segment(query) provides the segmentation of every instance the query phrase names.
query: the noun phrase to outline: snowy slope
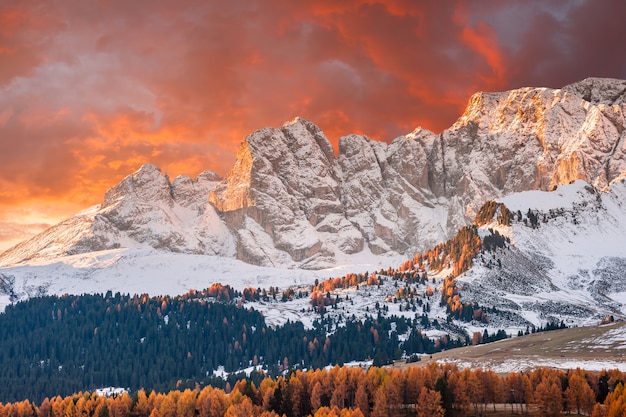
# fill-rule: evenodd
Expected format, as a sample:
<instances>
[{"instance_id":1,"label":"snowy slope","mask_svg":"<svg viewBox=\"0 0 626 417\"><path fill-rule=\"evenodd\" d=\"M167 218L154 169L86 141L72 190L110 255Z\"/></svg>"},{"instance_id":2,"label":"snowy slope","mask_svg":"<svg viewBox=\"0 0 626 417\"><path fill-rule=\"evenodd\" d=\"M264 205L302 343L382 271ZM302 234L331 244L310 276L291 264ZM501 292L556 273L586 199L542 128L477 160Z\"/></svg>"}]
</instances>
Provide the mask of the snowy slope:
<instances>
[{"instance_id":1,"label":"snowy slope","mask_svg":"<svg viewBox=\"0 0 626 417\"><path fill-rule=\"evenodd\" d=\"M370 253L362 253L345 257L333 268L322 270L305 270L254 266L235 259L221 256L176 253L160 251L150 248L120 248L46 259L40 259L15 266L0 268L0 312L9 303L41 295L52 295L117 292L135 294L164 295L179 295L193 289L205 289L216 283L227 284L240 291L247 287L258 288L302 286L310 286L316 279L323 280L330 277L344 275L349 272L366 272L402 262L402 257L374 256Z\"/></svg>"},{"instance_id":2,"label":"snowy slope","mask_svg":"<svg viewBox=\"0 0 626 417\"><path fill-rule=\"evenodd\" d=\"M383 282L375 285L359 285L330 291L331 298L339 297L341 301L336 308L327 309L326 315L339 322L353 315L358 318L377 314L402 316L420 321L422 314L427 314L429 322L436 320L440 325L416 326L430 336L482 332L487 329L490 334L501 328L514 335L530 326L538 327L563 321L568 326L592 325L611 315L618 319L626 318L626 226L622 220L626 217L626 181L613 183L608 192L602 192L581 180L549 192L531 191L513 194L500 200L515 214L510 226L501 225L494 221L481 226L477 232L484 237L496 231L512 240L506 248L479 254L470 269L456 280L462 302L474 302L487 311L488 323L448 321L445 307L439 305L443 279L453 271L449 267L437 273L429 272L426 284L397 281L382 272ZM269 323L276 324L299 320L308 326L316 316L311 310L310 297L285 302L275 301L250 303L255 308L264 312ZM529 209L540 218L538 227L533 228L526 217ZM411 301L398 298L399 288L412 293ZM427 296L429 285L433 290L433 296ZM309 287L301 287L301 291L309 291ZM516 218L519 210L523 219Z\"/></svg>"},{"instance_id":3,"label":"snowy slope","mask_svg":"<svg viewBox=\"0 0 626 417\"><path fill-rule=\"evenodd\" d=\"M509 248L498 250L496 254L486 254L478 258L473 268L458 280L462 298L511 312L532 322L566 319L570 325L596 322L601 318L611 315L623 318L626 314L626 188L626 183L622 180L609 187L609 192L602 192L582 181L562 186L553 192L530 191L511 195L500 200L514 213L522 213L522 221L516 214L509 227L491 223L482 227L482 233L488 235L490 227L511 239ZM533 229L527 219L529 210L539 218L538 226ZM495 266L497 260L502 266Z\"/></svg>"}]
</instances>

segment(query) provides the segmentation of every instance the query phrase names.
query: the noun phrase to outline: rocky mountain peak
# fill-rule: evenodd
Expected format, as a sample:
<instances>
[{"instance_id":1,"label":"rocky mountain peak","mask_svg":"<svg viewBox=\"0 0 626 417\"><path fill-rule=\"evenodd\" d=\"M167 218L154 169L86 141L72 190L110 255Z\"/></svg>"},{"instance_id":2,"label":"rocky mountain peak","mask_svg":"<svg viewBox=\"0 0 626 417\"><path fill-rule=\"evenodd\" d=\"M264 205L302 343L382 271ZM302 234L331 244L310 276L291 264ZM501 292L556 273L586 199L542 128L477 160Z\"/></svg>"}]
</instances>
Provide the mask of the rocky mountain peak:
<instances>
[{"instance_id":1,"label":"rocky mountain peak","mask_svg":"<svg viewBox=\"0 0 626 417\"><path fill-rule=\"evenodd\" d=\"M618 105L626 103L626 80L590 77L578 82L576 82L564 87L562 90L575 95L590 103L597 104Z\"/></svg>"},{"instance_id":2,"label":"rocky mountain peak","mask_svg":"<svg viewBox=\"0 0 626 417\"><path fill-rule=\"evenodd\" d=\"M161 169L152 164L144 164L134 173L126 177L117 185L106 192L102 206L103 207L111 206L123 198L131 197L156 201L168 201L171 197L171 185L168 177L162 174Z\"/></svg>"}]
</instances>

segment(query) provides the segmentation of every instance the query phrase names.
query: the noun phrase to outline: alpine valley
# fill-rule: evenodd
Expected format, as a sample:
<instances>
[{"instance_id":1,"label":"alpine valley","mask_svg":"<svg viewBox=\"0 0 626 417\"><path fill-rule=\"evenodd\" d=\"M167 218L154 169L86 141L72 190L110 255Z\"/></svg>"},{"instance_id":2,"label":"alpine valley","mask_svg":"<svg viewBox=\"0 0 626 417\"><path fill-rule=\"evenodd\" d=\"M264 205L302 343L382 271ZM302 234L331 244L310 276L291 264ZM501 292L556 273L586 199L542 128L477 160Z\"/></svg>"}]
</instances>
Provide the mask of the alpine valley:
<instances>
[{"instance_id":1,"label":"alpine valley","mask_svg":"<svg viewBox=\"0 0 626 417\"><path fill-rule=\"evenodd\" d=\"M145 165L105 193L101 204L87 209L0 255L1 307L36 296L111 292L178 295L218 283L234 288L238 301L261 312L269 326L301 321L309 329L323 316L329 335L348 321L374 316L407 319L414 325L397 333L402 341L418 330L429 337L467 338L478 332L487 336L501 329L509 336L548 326L575 326L595 324L607 317L623 320L626 310L626 80L590 78L560 89L522 88L506 92L473 94L463 115L451 127L438 134L420 128L387 144L357 134L340 138L337 155L322 131L312 122L297 118L281 127L261 129L244 138L234 166L225 178L207 170L194 179L180 176L172 180L155 165Z\"/></svg>"}]
</instances>

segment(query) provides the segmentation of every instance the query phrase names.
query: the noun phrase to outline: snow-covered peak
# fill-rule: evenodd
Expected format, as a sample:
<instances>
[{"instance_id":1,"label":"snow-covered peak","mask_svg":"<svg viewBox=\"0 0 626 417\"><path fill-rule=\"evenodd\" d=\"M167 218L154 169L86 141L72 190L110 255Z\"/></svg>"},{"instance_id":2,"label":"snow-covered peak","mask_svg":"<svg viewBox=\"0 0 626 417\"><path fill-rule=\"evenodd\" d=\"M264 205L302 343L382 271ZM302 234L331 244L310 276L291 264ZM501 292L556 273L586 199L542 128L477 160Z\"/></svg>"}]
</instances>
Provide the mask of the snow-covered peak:
<instances>
[{"instance_id":1,"label":"snow-covered peak","mask_svg":"<svg viewBox=\"0 0 626 417\"><path fill-rule=\"evenodd\" d=\"M117 203L120 199L132 197L155 201L161 201L165 202L171 198L169 178L161 173L161 169L152 164L144 164L134 173L126 177L116 186L108 190L105 195L102 207L107 207Z\"/></svg>"},{"instance_id":2,"label":"snow-covered peak","mask_svg":"<svg viewBox=\"0 0 626 417\"><path fill-rule=\"evenodd\" d=\"M213 189L222 181L222 177L212 171L204 171L194 179L184 176L178 176L171 184L172 196L175 202L185 207L197 209L205 204L209 193Z\"/></svg>"},{"instance_id":3,"label":"snow-covered peak","mask_svg":"<svg viewBox=\"0 0 626 417\"><path fill-rule=\"evenodd\" d=\"M0 255L0 265L5 265L59 258L70 255L121 248L141 248L150 247L175 252L220 254L232 257L234 250L233 237L207 201L208 194L222 178L210 171L204 172L194 179L179 175L171 184L169 177L153 164L146 164L107 191L102 204L83 211Z\"/></svg>"}]
</instances>

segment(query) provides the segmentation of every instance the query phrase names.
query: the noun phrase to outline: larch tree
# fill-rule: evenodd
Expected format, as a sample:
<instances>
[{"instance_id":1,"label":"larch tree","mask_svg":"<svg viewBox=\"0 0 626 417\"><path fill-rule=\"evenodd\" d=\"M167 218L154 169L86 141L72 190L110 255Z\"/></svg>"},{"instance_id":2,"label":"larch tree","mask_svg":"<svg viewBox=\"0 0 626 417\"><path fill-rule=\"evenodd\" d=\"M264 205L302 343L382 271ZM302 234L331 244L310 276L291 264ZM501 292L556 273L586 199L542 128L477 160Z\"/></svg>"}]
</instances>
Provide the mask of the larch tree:
<instances>
[{"instance_id":1,"label":"larch tree","mask_svg":"<svg viewBox=\"0 0 626 417\"><path fill-rule=\"evenodd\" d=\"M307 398L304 386L299 377L292 377L289 381L289 392L291 393L293 414L295 416L302 416L308 414L308 410Z\"/></svg>"},{"instance_id":2,"label":"larch tree","mask_svg":"<svg viewBox=\"0 0 626 417\"><path fill-rule=\"evenodd\" d=\"M461 374L457 372L452 372L448 380L448 385L454 399L454 411L456 416L463 417L468 414L471 404L468 394L468 389L466 379L461 377Z\"/></svg>"},{"instance_id":3,"label":"larch tree","mask_svg":"<svg viewBox=\"0 0 626 417\"><path fill-rule=\"evenodd\" d=\"M539 408L543 416L550 417L558 417L561 413L563 406L561 385L557 376L552 373L545 373L541 381L537 386L535 390L535 401Z\"/></svg>"},{"instance_id":4,"label":"larch tree","mask_svg":"<svg viewBox=\"0 0 626 417\"><path fill-rule=\"evenodd\" d=\"M230 404L230 400L222 390L208 387L201 391L197 403L197 407L200 417L222 417Z\"/></svg>"},{"instance_id":5,"label":"larch tree","mask_svg":"<svg viewBox=\"0 0 626 417\"><path fill-rule=\"evenodd\" d=\"M253 406L252 402L249 397L245 396L241 396L240 401L235 404L230 405L226 411L223 417L250 417L259 414L258 410Z\"/></svg>"},{"instance_id":6,"label":"larch tree","mask_svg":"<svg viewBox=\"0 0 626 417\"><path fill-rule=\"evenodd\" d=\"M190 389L186 389L179 397L176 405L176 417L191 417L195 415L196 400L196 396L197 392L191 391Z\"/></svg>"},{"instance_id":7,"label":"larch tree","mask_svg":"<svg viewBox=\"0 0 626 417\"><path fill-rule=\"evenodd\" d=\"M138 417L148 417L151 411L151 407L149 403L148 397L142 388L137 394L137 400L135 405L134 410L137 416Z\"/></svg>"},{"instance_id":8,"label":"larch tree","mask_svg":"<svg viewBox=\"0 0 626 417\"><path fill-rule=\"evenodd\" d=\"M373 403L373 407L372 411L370 415L372 417L387 417L390 413L390 409L388 399L383 386L380 386L374 394Z\"/></svg>"},{"instance_id":9,"label":"larch tree","mask_svg":"<svg viewBox=\"0 0 626 417\"><path fill-rule=\"evenodd\" d=\"M50 400L46 397L38 408L38 417L51 417L52 415L52 410L50 402Z\"/></svg>"},{"instance_id":10,"label":"larch tree","mask_svg":"<svg viewBox=\"0 0 626 417\"><path fill-rule=\"evenodd\" d=\"M441 405L441 394L437 391L422 387L420 394L417 401L417 417L444 417L445 411Z\"/></svg>"},{"instance_id":11,"label":"larch tree","mask_svg":"<svg viewBox=\"0 0 626 417\"><path fill-rule=\"evenodd\" d=\"M338 369L334 369L330 372L334 372L334 384L330 401L330 406L339 408L340 410L344 408L348 392L347 379L347 375L346 368L341 368L335 367Z\"/></svg>"},{"instance_id":12,"label":"larch tree","mask_svg":"<svg viewBox=\"0 0 626 417\"><path fill-rule=\"evenodd\" d=\"M568 387L565 392L568 407L568 411L576 410L577 414L581 414L582 409L586 414L590 414L595 404L595 394L586 380L582 371L576 369L570 376L568 382Z\"/></svg>"},{"instance_id":13,"label":"larch tree","mask_svg":"<svg viewBox=\"0 0 626 417\"><path fill-rule=\"evenodd\" d=\"M274 394L277 384L275 380L269 378L265 378L259 385L258 394L261 399L261 405L264 410L270 410L270 403L273 398Z\"/></svg>"},{"instance_id":14,"label":"larch tree","mask_svg":"<svg viewBox=\"0 0 626 417\"><path fill-rule=\"evenodd\" d=\"M360 381L357 386L355 397L355 405L362 413L365 417L369 417L370 411L369 401L369 397L366 388L366 381Z\"/></svg>"},{"instance_id":15,"label":"larch tree","mask_svg":"<svg viewBox=\"0 0 626 417\"><path fill-rule=\"evenodd\" d=\"M313 385L311 392L311 408L314 413L319 409L322 407L322 402L321 398L323 393L323 389L319 381L316 381Z\"/></svg>"},{"instance_id":16,"label":"larch tree","mask_svg":"<svg viewBox=\"0 0 626 417\"><path fill-rule=\"evenodd\" d=\"M177 409L173 396L167 394L159 406L159 412L162 417L177 417L176 413ZM112 417L119 417L112 414Z\"/></svg>"}]
</instances>

